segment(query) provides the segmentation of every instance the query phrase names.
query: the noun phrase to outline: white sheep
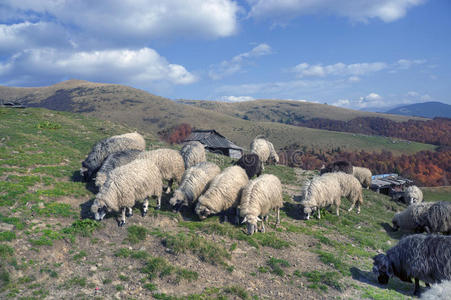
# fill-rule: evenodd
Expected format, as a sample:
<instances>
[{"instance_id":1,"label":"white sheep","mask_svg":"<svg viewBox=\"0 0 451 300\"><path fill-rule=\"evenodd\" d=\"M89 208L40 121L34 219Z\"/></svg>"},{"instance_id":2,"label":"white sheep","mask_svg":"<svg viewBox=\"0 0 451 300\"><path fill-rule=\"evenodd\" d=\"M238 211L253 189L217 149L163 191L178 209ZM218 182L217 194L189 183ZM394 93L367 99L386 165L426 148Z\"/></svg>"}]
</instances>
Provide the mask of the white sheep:
<instances>
[{"instance_id":1,"label":"white sheep","mask_svg":"<svg viewBox=\"0 0 451 300\"><path fill-rule=\"evenodd\" d=\"M333 177L337 179L340 185L341 192L341 196L346 198L351 201L351 206L347 211L351 211L356 205L357 213L360 213L360 207L363 202L362 187L358 179L351 175L341 172L336 172L332 173L326 173L321 177Z\"/></svg>"},{"instance_id":2,"label":"white sheep","mask_svg":"<svg viewBox=\"0 0 451 300\"><path fill-rule=\"evenodd\" d=\"M95 178L95 184L98 189L105 183L110 172L114 169L120 166L127 164L135 159L142 151L138 150L127 150L113 153L108 156L104 161L101 168L98 171Z\"/></svg>"},{"instance_id":3,"label":"white sheep","mask_svg":"<svg viewBox=\"0 0 451 300\"><path fill-rule=\"evenodd\" d=\"M358 179L362 186L368 189L370 188L372 180L372 173L368 168L362 167L355 167L354 165L353 170L353 175Z\"/></svg>"},{"instance_id":4,"label":"white sheep","mask_svg":"<svg viewBox=\"0 0 451 300\"><path fill-rule=\"evenodd\" d=\"M82 162L82 168L79 170L84 179L87 180L91 179L98 170L102 165L103 161L111 154L116 152L134 149L143 151L145 148L145 141L142 135L136 132L119 135L110 137L102 140L96 143L93 147L87 158Z\"/></svg>"},{"instance_id":5,"label":"white sheep","mask_svg":"<svg viewBox=\"0 0 451 300\"><path fill-rule=\"evenodd\" d=\"M189 206L196 202L200 195L205 192L209 184L213 179L217 175L221 172L220 168L216 164L209 162L202 162L187 169L184 174L182 178L181 183L178 188L174 192L173 196L169 202L177 211L183 206Z\"/></svg>"},{"instance_id":6,"label":"white sheep","mask_svg":"<svg viewBox=\"0 0 451 300\"><path fill-rule=\"evenodd\" d=\"M252 142L250 146L251 153L254 153L258 155L262 163L266 163L270 158L273 162L277 163L279 162L279 158L277 153L274 148L273 144L265 139L260 137L256 137Z\"/></svg>"},{"instance_id":7,"label":"white sheep","mask_svg":"<svg viewBox=\"0 0 451 300\"><path fill-rule=\"evenodd\" d=\"M197 141L190 141L184 145L180 151L180 153L182 156L184 160L185 165L185 169L187 169L199 163L204 162L206 161L206 157L205 148L203 144Z\"/></svg>"},{"instance_id":8,"label":"white sheep","mask_svg":"<svg viewBox=\"0 0 451 300\"><path fill-rule=\"evenodd\" d=\"M239 209L241 217L244 217L242 223L247 223L247 232L251 235L257 231L257 221L261 221L262 227L261 231L265 233L264 221L267 217L271 209L275 209L277 213L277 218L276 225L280 224L280 209L283 205L282 188L280 180L275 176L271 174L264 174L249 182L243 189Z\"/></svg>"},{"instance_id":9,"label":"white sheep","mask_svg":"<svg viewBox=\"0 0 451 300\"><path fill-rule=\"evenodd\" d=\"M406 201L406 203L410 205L412 204L421 203L423 200L423 194L421 190L421 189L414 185L408 187L407 188L404 192L404 201Z\"/></svg>"},{"instance_id":10,"label":"white sheep","mask_svg":"<svg viewBox=\"0 0 451 300\"><path fill-rule=\"evenodd\" d=\"M305 218L308 220L313 211L318 211L318 219L320 219L320 208L326 207L332 205L336 205L336 209L337 217L339 214L339 209L341 202L341 193L342 195L340 184L336 177L328 176L315 176L312 180L308 180L303 187L303 200L301 204Z\"/></svg>"},{"instance_id":11,"label":"white sheep","mask_svg":"<svg viewBox=\"0 0 451 300\"><path fill-rule=\"evenodd\" d=\"M161 176L164 180L168 180L168 186L166 190L166 194L170 192L174 180L179 184L185 170L184 166L184 162L182 157L178 151L173 149L162 148L157 150L145 151L137 156L137 159L144 158L152 159L159 169L161 174Z\"/></svg>"},{"instance_id":12,"label":"white sheep","mask_svg":"<svg viewBox=\"0 0 451 300\"><path fill-rule=\"evenodd\" d=\"M148 197L157 196L157 208L161 207L162 181L161 175L158 168L152 160L148 159L137 159L129 163L111 171L106 181L97 195L91 207L91 211L95 214L95 220L102 220L108 211L118 212L122 210L121 218L118 225L122 227L125 223L126 209L132 215L132 208L138 200L144 200L142 216L146 215L148 208Z\"/></svg>"},{"instance_id":13,"label":"white sheep","mask_svg":"<svg viewBox=\"0 0 451 300\"><path fill-rule=\"evenodd\" d=\"M216 214L221 212L225 212L230 209L236 208L240 200L242 190L249 180L247 175L244 169L238 166L232 166L225 169L213 179L205 193L199 197L195 210L200 219L204 219L211 214Z\"/></svg>"}]
</instances>

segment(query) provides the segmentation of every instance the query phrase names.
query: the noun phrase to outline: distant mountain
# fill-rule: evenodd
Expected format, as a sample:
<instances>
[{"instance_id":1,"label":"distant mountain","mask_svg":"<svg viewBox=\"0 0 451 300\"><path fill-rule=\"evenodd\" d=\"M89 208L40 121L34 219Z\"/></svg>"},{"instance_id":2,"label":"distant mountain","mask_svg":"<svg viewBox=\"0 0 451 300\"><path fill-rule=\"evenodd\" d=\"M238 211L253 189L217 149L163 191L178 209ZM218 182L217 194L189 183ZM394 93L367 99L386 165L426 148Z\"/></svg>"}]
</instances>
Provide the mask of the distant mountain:
<instances>
[{"instance_id":1,"label":"distant mountain","mask_svg":"<svg viewBox=\"0 0 451 300\"><path fill-rule=\"evenodd\" d=\"M408 105L402 106L386 111L386 113L391 114L425 117L427 118L442 117L451 118L451 105L439 102L425 102L423 103L419 103Z\"/></svg>"}]
</instances>

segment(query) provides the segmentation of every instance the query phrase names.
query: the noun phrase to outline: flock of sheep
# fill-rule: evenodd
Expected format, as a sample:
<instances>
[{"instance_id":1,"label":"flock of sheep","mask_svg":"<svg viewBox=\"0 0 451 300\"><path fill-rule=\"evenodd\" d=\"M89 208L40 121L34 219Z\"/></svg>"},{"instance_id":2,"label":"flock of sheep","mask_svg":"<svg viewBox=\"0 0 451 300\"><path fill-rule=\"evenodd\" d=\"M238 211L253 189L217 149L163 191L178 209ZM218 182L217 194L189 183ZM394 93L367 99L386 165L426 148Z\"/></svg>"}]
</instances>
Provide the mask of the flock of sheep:
<instances>
[{"instance_id":1,"label":"flock of sheep","mask_svg":"<svg viewBox=\"0 0 451 300\"><path fill-rule=\"evenodd\" d=\"M137 201L143 201L142 215L145 216L148 210L148 201L152 196L157 198L156 209L160 209L162 193L170 193L174 180L178 185L169 202L175 212L184 207L192 208L201 221L212 214L223 214L225 219L232 213L235 217L235 224L246 223L248 235L258 231L265 232L264 222L273 208L277 216L276 225L280 223L279 209L283 207L282 188L280 180L272 174L260 175L264 169L264 163L271 162L277 163L279 158L272 143L261 137L256 137L251 144L251 153L243 155L235 164L222 170L215 163L207 162L204 146L198 142L188 142L180 151L169 149L145 150L146 146L144 139L137 131L104 139L95 144L88 156L82 163L81 173L85 180L95 180L98 191L91 208L96 220L102 220L108 212L121 213L118 222L119 227L124 225ZM411 282L411 278L415 278L415 294L419 293L419 279L428 284L451 279L451 237L434 234L416 234L404 238L385 254L375 255L373 270L377 275L380 283L386 284L389 278L395 275L402 280ZM320 174L304 184L302 192L301 214L308 220L314 212L320 219L320 209L334 205L338 216L342 197L346 197L351 203L350 211L355 207L358 214L363 203L362 187L369 188L371 184L371 171L366 168L353 166L347 161L339 161L322 168ZM447 202L423 203L421 190L413 186L408 188L402 196L410 206L404 211L396 214L393 219L394 229L413 230L419 232L451 234L451 204ZM435 287L435 292L449 285ZM162 181L168 181L166 189Z\"/></svg>"}]
</instances>

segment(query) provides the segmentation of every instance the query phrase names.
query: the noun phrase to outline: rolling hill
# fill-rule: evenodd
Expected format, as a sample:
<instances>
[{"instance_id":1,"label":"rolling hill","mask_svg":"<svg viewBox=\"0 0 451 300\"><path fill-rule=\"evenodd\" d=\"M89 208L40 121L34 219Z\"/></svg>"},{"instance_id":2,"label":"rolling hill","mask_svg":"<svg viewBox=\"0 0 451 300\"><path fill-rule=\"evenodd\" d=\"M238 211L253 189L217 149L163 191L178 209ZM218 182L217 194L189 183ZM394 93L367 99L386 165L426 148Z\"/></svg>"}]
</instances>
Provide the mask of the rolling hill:
<instances>
[{"instance_id":1,"label":"rolling hill","mask_svg":"<svg viewBox=\"0 0 451 300\"><path fill-rule=\"evenodd\" d=\"M0 99L4 101L12 101L21 103L31 107L42 107L55 110L75 112L105 120L121 123L155 135L160 131L181 123L187 123L197 128L208 129L215 129L242 147L247 148L254 137L263 134L270 138L278 149L295 143L312 148L328 149L340 147L347 150L361 150L376 151L384 149L398 153L414 153L421 150L433 150L435 146L418 143L397 143L391 138L336 132L292 126L274 122L245 120L234 115L194 106L180 103L136 89L122 85L95 83L77 80L70 80L52 86L32 88L6 87L0 87ZM332 108L331 115L340 118L351 118L345 114L371 115L371 113L338 109L340 113L336 113L336 108ZM308 114L317 114L324 113L322 107L318 108L309 110ZM293 105L302 104L287 101L283 106L286 112ZM408 120L408 117L396 117L389 115L389 117Z\"/></svg>"},{"instance_id":2,"label":"rolling hill","mask_svg":"<svg viewBox=\"0 0 451 300\"><path fill-rule=\"evenodd\" d=\"M164 195L162 209L154 210L156 200L150 200L148 216L141 217L139 204L135 207L133 216L129 217L125 226L119 228L114 215L110 215L100 222L94 221L89 211L95 195L88 184L79 181L80 163L96 141L107 136L123 133L135 129L118 124L72 113L51 111L40 108L16 109L0 108L0 299L152 299L302 299L407 299L412 295L414 285L392 278L387 286L381 286L372 272L372 256L395 245L408 232L393 232L389 224L395 212L407 206L392 201L386 196L365 190L361 214L346 211L351 202L344 198L338 216L326 210L321 212L321 219L301 220L299 202L300 184L315 173L283 166L267 166L264 172L278 176L283 184L284 206L281 210L281 224L276 228L274 212L270 215L265 234L258 232L251 236L245 235L245 226L221 222L217 215L201 221L187 209L176 215L167 204L171 194ZM448 187L423 189L428 201L444 200L451 191ZM229 166L232 161L209 155L208 159L223 163L222 167ZM152 137L146 136L148 142L154 144Z\"/></svg>"},{"instance_id":3,"label":"rolling hill","mask_svg":"<svg viewBox=\"0 0 451 300\"><path fill-rule=\"evenodd\" d=\"M369 117L374 117L385 118L393 121L400 122L408 121L410 119L421 119L412 117L402 117L378 113L347 109L335 106L310 102L281 100L258 100L230 103L214 101L192 100L176 100L180 103L192 105L197 107L201 107L213 111L223 113L228 115L255 121L265 121L285 123L292 123L298 121L318 118L342 121L348 121L356 118Z\"/></svg>"},{"instance_id":4,"label":"rolling hill","mask_svg":"<svg viewBox=\"0 0 451 300\"><path fill-rule=\"evenodd\" d=\"M416 116L429 118L440 117L451 118L451 105L439 102L425 102L423 103L419 103L408 105L400 106L390 110L386 111L387 114L393 114L407 116Z\"/></svg>"}]
</instances>

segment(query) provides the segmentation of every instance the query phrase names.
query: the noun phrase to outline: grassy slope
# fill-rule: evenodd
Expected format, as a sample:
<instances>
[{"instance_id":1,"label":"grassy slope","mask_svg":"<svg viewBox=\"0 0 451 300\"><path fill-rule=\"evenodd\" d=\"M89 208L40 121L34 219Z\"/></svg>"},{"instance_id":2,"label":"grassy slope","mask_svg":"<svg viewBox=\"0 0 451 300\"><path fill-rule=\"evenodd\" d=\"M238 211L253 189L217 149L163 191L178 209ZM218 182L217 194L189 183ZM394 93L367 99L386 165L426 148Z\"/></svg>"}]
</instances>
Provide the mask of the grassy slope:
<instances>
[{"instance_id":1,"label":"grassy slope","mask_svg":"<svg viewBox=\"0 0 451 300\"><path fill-rule=\"evenodd\" d=\"M247 148L254 137L261 134L266 135L279 148L295 143L317 148L334 148L339 146L343 149L378 151L383 149L391 150L395 153L414 153L420 150L433 150L435 146L417 143L392 143L392 139L382 137L358 135L284 125L279 123L248 121L224 114L188 105L180 104L165 98L155 96L143 91L120 85L89 83L84 81L67 81L53 86L41 88L14 88L0 87L0 98L12 101L19 101L48 108L58 106L58 110L63 110L79 112L105 120L109 120L129 125L154 134L161 130L183 122L188 123L197 128L210 129L214 128L242 147Z\"/></svg>"},{"instance_id":2,"label":"grassy slope","mask_svg":"<svg viewBox=\"0 0 451 300\"><path fill-rule=\"evenodd\" d=\"M324 118L334 120L348 121L358 117L377 117L386 118L395 121L406 121L410 119L422 119L418 117L404 116L398 116L387 114L368 112L342 108L335 106L309 102L281 100L257 100L232 103L228 103L213 101L179 100L179 102L200 107L225 114L242 118L245 114L250 120L265 121L282 122L289 117L293 119L297 118L301 119Z\"/></svg>"},{"instance_id":3,"label":"grassy slope","mask_svg":"<svg viewBox=\"0 0 451 300\"><path fill-rule=\"evenodd\" d=\"M299 220L298 205L287 193L299 191L303 178L293 169L281 166L268 166L265 172L276 174L284 184L285 206L281 213L282 221L281 227L268 226L266 234L258 233L251 237L243 233L244 228L220 222L216 216L200 222L188 212L184 212L184 217L171 213L165 205L160 213L150 209L150 215L142 219L137 210L124 228L118 228L113 218L109 218L100 223L88 219L80 220L80 216L94 196L83 183L74 181L82 160L94 142L106 136L125 132L132 129L81 116L38 109L0 109L0 298L32 297L44 298L48 295L58 298L91 298L99 297L138 298L177 299L167 294L193 299L268 299L280 296L289 299L302 298L403 299L412 293L412 286L393 279L385 290L380 288L370 270L373 255L394 245L401 235L385 231L395 211L404 208L385 197L365 190L361 216L341 210L340 218L325 211L321 220ZM429 190L425 194L426 199L449 198L450 189ZM209 159L228 166L231 160L209 154ZM161 146L150 138L148 142L157 147ZM349 208L349 203L345 200L342 208Z\"/></svg>"}]
</instances>

